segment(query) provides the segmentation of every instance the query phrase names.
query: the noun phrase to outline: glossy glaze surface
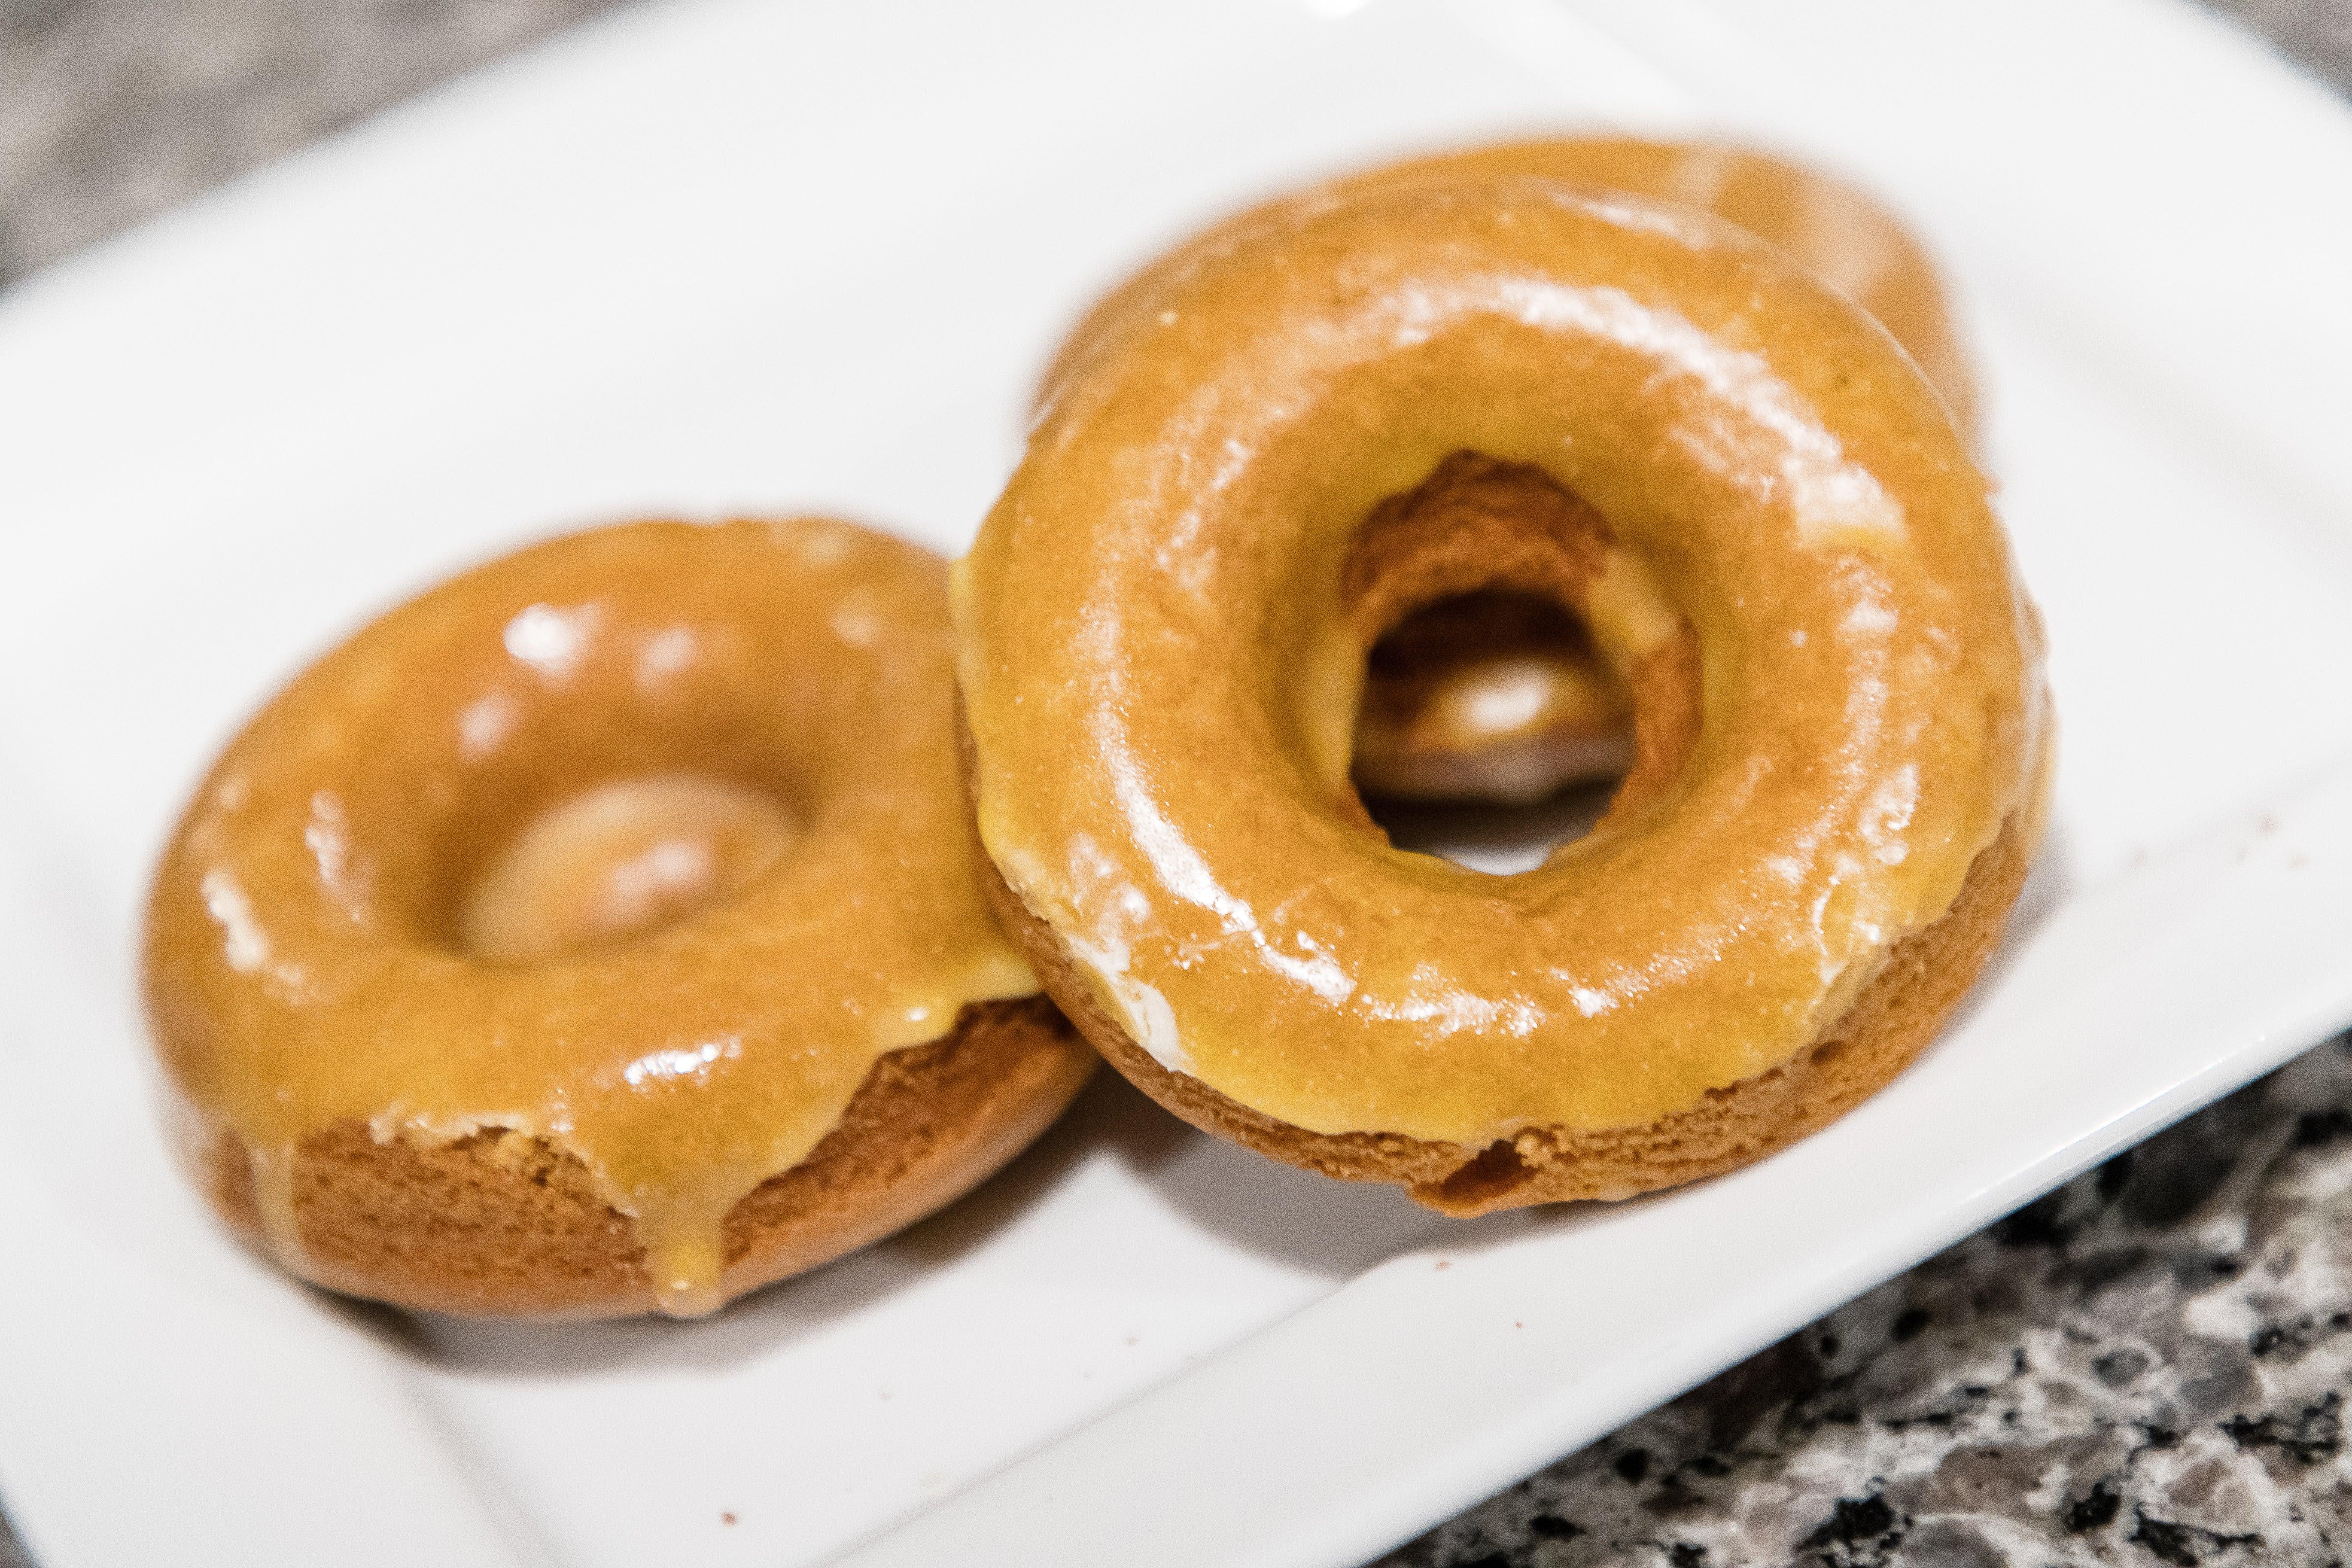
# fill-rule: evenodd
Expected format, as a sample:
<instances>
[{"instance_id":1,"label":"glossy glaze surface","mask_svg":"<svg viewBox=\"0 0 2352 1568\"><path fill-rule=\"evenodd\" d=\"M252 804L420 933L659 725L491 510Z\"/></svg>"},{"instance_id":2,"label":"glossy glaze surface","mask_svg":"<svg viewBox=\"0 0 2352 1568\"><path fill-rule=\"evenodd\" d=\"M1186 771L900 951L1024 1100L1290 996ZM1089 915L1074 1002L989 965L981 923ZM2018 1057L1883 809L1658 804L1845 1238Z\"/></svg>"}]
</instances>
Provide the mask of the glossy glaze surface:
<instances>
[{"instance_id":1,"label":"glossy glaze surface","mask_svg":"<svg viewBox=\"0 0 2352 1568\"><path fill-rule=\"evenodd\" d=\"M1678 202L1727 218L1782 250L1873 314L1922 367L1974 444L1977 395L1934 268L1921 247L1892 215L1862 192L1825 174L1746 147L1577 136L1514 142L1408 160L1347 175L1309 192L1254 209L1175 248L1106 297L1068 337L1045 383L1045 397L1114 320L1221 243L1231 231L1261 222L1289 201L1378 192L1459 178L1527 176L1567 181ZM1403 796L1533 799L1566 784L1622 772L1631 745L1621 702L1610 702L1615 683L1601 662L1559 644L1537 647L1507 624L1496 631L1491 648L1464 637L1391 675L1376 666L1356 742L1357 782L1367 790Z\"/></svg>"},{"instance_id":2,"label":"glossy glaze surface","mask_svg":"<svg viewBox=\"0 0 2352 1568\"><path fill-rule=\"evenodd\" d=\"M1382 164L1262 205L1215 226L1151 263L1098 301L1065 341L1040 385L1039 403L1045 404L1116 322L1238 234L1264 225L1287 207L1450 181L1519 177L1548 179L1656 198L1713 213L1778 247L1875 318L1924 371L1973 444L1978 427L1974 380L1955 334L1940 279L1925 250L1895 216L1863 192L1822 173L1742 146L1613 137L1562 137L1490 144Z\"/></svg>"},{"instance_id":3,"label":"glossy glaze surface","mask_svg":"<svg viewBox=\"0 0 2352 1568\"><path fill-rule=\"evenodd\" d=\"M971 869L973 846L953 760L944 566L930 552L846 523L803 520L706 527L649 522L563 538L462 575L373 624L294 681L232 742L198 791L168 850L151 900L146 953L149 1004L160 1049L199 1143L230 1129L247 1145L267 1231L289 1268L304 1266L288 1184L294 1150L310 1132L358 1119L382 1138L445 1142L485 1127L514 1129L578 1156L637 1231L664 1307L690 1313L716 1304L721 1218L752 1186L801 1161L835 1122L879 1055L943 1036L965 1003L1033 993L1032 975L990 920ZM632 868L669 882L614 913L578 907L610 896Z\"/></svg>"},{"instance_id":4,"label":"glossy glaze surface","mask_svg":"<svg viewBox=\"0 0 2352 1568\"><path fill-rule=\"evenodd\" d=\"M1307 200L1233 229L1106 329L1058 391L957 581L960 677L977 751L981 837L1016 893L1052 926L1109 1013L1160 1062L1295 1127L1479 1143L1530 1124L1590 1129L1644 1123L1789 1058L1834 1019L1893 943L1937 917L2037 773L2045 742L2038 626L1947 404L1868 316L1742 231L1685 209L1520 178ZM1660 642L1660 606L1696 633L1702 709L1694 749L1664 787L1523 876L1493 879L1388 847L1356 816L1346 776L1366 645L1341 599L1341 568L1362 521L1463 450L1534 467L1599 510L1617 542L1582 610L1619 669Z\"/></svg>"}]
</instances>

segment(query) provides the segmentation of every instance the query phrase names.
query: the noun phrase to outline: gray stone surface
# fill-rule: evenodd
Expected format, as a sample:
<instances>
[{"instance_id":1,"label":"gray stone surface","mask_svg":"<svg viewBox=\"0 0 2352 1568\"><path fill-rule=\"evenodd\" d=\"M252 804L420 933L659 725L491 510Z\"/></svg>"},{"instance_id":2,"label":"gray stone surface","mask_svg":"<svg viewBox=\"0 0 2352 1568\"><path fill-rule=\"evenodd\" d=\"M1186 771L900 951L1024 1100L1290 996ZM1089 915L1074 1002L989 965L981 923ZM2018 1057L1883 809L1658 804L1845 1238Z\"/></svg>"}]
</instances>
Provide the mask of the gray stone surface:
<instances>
[{"instance_id":1,"label":"gray stone surface","mask_svg":"<svg viewBox=\"0 0 2352 1568\"><path fill-rule=\"evenodd\" d=\"M2352 1038L2347 1037L2204 1111L1392 1555L1381 1568L1717 1568L1748 1563L1890 1568L2224 1563L2249 1568L2315 1568L2352 1560L2352 1460L2342 1441L2352 1382Z\"/></svg>"},{"instance_id":2,"label":"gray stone surface","mask_svg":"<svg viewBox=\"0 0 2352 1568\"><path fill-rule=\"evenodd\" d=\"M2352 94L2352 0L2204 0L2212 8L2237 18L2339 89Z\"/></svg>"},{"instance_id":3,"label":"gray stone surface","mask_svg":"<svg viewBox=\"0 0 2352 1568\"><path fill-rule=\"evenodd\" d=\"M1891 1568L2204 1563L2312 1568L2352 1560L2352 1467L2341 1437L2352 1378L2352 1041L2313 1054L1385 1559L1381 1568L1715 1568L1754 1563ZM613 0L0 0L0 284L437 80L608 5ZM2352 0L2208 0L2254 26L2320 75L2352 92ZM0 1513L0 1568L28 1567Z\"/></svg>"},{"instance_id":4,"label":"gray stone surface","mask_svg":"<svg viewBox=\"0 0 2352 1568\"><path fill-rule=\"evenodd\" d=\"M614 0L0 0L0 284L268 159L298 147L460 70L612 5Z\"/></svg>"}]
</instances>

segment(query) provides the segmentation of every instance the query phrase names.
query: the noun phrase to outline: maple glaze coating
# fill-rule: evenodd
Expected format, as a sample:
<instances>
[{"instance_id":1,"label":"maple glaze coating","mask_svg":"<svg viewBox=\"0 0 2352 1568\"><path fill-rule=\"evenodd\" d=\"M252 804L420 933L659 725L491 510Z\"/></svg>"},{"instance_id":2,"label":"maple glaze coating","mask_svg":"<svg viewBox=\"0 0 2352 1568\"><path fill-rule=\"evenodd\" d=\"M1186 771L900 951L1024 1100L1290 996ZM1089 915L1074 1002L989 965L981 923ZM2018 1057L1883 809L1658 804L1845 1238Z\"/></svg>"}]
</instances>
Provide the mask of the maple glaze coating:
<instances>
[{"instance_id":1,"label":"maple glaze coating","mask_svg":"<svg viewBox=\"0 0 2352 1568\"><path fill-rule=\"evenodd\" d=\"M146 985L157 1043L197 1151L226 1131L243 1142L264 1229L282 1263L305 1271L288 1173L304 1139L346 1122L431 1148L497 1127L577 1157L644 1246L655 1300L673 1312L718 1304L721 1222L737 1201L818 1145L884 1053L942 1037L968 1004L1034 994L1034 979L984 907L952 751L950 650L942 563L929 552L845 523L809 519L715 526L646 522L563 538L474 570L378 619L297 679L230 743L197 792L167 850L150 900ZM557 905L583 898L596 905L576 921Z\"/></svg>"},{"instance_id":2,"label":"maple glaze coating","mask_svg":"<svg viewBox=\"0 0 2352 1568\"><path fill-rule=\"evenodd\" d=\"M1560 180L1674 201L1723 216L1778 247L1879 320L1936 385L1973 445L1978 396L1933 264L1896 218L1862 192L1820 173L1748 148L1599 136L1525 140L1419 157L1343 176L1226 220L1160 258L1099 301L1064 342L1044 381L1044 399L1115 320L1234 232L1264 222L1285 206L1467 178L1522 176ZM1369 792L1407 797L1538 798L1566 784L1622 773L1630 742L1622 687L1601 661L1554 638L1540 647L1507 613L1484 628L1457 615L1443 628L1414 626L1415 655L1375 664L1356 742L1356 781Z\"/></svg>"},{"instance_id":3,"label":"maple glaze coating","mask_svg":"<svg viewBox=\"0 0 2352 1568\"><path fill-rule=\"evenodd\" d=\"M1897 341L1943 396L1971 444L1977 434L1977 395L1966 356L1959 347L1937 272L1925 250L1892 214L1861 191L1822 173L1752 149L1714 143L1659 142L1621 137L1556 137L1489 144L1395 162L1334 179L1258 205L1210 227L1151 262L1097 301L1065 340L1042 380L1037 401L1043 405L1117 321L1236 234L1265 225L1288 209L1427 184L1514 177L1546 179L1636 195L1691 206L1730 221L1786 253L1812 274L1861 306Z\"/></svg>"},{"instance_id":4,"label":"maple glaze coating","mask_svg":"<svg viewBox=\"0 0 2352 1568\"><path fill-rule=\"evenodd\" d=\"M2047 743L2038 626L1946 401L1865 313L1749 234L1687 209L1539 180L1498 178L1311 198L1234 226L1105 327L1063 380L956 582L959 662L981 838L1013 894L1048 931L1104 1013L1157 1061L1244 1107L1314 1133L1382 1132L1475 1149L1519 1129L1639 1126L1790 1060L1837 1020L1893 947L1951 907L1972 862L2029 804ZM1686 754L1627 791L1600 826L1528 874L1495 879L1390 847L1362 818L1347 779L1370 627L1342 581L1365 520L1460 455L1536 470L1601 521L1575 571L1575 596L1601 653L1636 690L1664 689L1644 662L1687 647L1697 723Z\"/></svg>"}]
</instances>

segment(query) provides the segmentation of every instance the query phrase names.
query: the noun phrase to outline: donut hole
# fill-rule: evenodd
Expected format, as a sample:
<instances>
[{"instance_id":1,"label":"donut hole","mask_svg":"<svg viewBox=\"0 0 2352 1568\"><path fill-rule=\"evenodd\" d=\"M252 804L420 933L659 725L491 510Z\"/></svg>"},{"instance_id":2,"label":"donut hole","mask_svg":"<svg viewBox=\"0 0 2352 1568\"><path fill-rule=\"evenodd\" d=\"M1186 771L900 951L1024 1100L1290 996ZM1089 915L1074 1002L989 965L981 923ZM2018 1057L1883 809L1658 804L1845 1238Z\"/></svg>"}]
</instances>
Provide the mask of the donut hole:
<instances>
[{"instance_id":1,"label":"donut hole","mask_svg":"<svg viewBox=\"0 0 2352 1568\"><path fill-rule=\"evenodd\" d=\"M402 898L418 940L480 962L520 966L614 949L714 910L750 889L793 853L844 785L820 764L826 737L872 714L790 673L772 654L716 618L695 623L702 658L645 677L646 649L667 633L663 616L649 633L613 617L601 653L555 679L515 679L499 659L488 679L464 666L452 674L454 722L414 724L388 739L412 752L378 770L400 796L353 826L376 847L404 840L418 844L414 894ZM476 722L487 709L498 722Z\"/></svg>"},{"instance_id":2,"label":"donut hole","mask_svg":"<svg viewBox=\"0 0 2352 1568\"><path fill-rule=\"evenodd\" d=\"M529 819L482 868L464 894L458 920L457 944L470 956L497 964L528 964L606 948L646 935L724 902L761 878L784 856L800 836L800 824L776 794L736 781L688 773L667 773L604 783L559 798Z\"/></svg>"},{"instance_id":3,"label":"donut hole","mask_svg":"<svg viewBox=\"0 0 2352 1568\"><path fill-rule=\"evenodd\" d=\"M1370 648L1357 724L1351 777L1369 812L1397 847L1444 856L1474 869L1504 873L1530 868L1559 844L1582 836L1600 819L1633 760L1633 700L1623 682L1600 657L1581 618L1548 597L1509 589L1483 589L1446 596L1411 611Z\"/></svg>"},{"instance_id":4,"label":"donut hole","mask_svg":"<svg viewBox=\"0 0 2352 1568\"><path fill-rule=\"evenodd\" d=\"M1366 817L1394 845L1496 875L1529 871L1612 814L1654 797L1678 774L1697 725L1696 640L1673 609L1630 587L1648 578L1598 510L1539 468L1461 450L1444 458L1422 483L1378 502L1353 538L1342 567L1342 604L1366 652L1362 696L1356 714L1349 778ZM1584 611L1605 609L1615 637L1609 658Z\"/></svg>"},{"instance_id":5,"label":"donut hole","mask_svg":"<svg viewBox=\"0 0 2352 1568\"><path fill-rule=\"evenodd\" d=\"M1621 778L1633 757L1632 696L1600 655L1584 623L1573 612L1540 595L1507 589L1487 589L1447 596L1412 611L1378 640L1368 656L1364 692L1356 727L1353 778L1364 795L1411 799L1485 799L1515 804L1536 803L1569 785Z\"/></svg>"}]
</instances>

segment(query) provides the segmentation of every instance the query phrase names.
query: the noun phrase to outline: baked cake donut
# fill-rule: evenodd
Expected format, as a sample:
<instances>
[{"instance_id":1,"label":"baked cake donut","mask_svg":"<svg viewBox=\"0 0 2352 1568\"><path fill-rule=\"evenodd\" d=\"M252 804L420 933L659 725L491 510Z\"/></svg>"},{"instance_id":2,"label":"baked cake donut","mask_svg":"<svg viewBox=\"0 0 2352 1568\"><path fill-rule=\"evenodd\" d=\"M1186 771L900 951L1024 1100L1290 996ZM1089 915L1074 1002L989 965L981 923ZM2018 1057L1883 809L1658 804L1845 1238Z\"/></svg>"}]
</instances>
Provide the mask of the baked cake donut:
<instances>
[{"instance_id":1,"label":"baked cake donut","mask_svg":"<svg viewBox=\"0 0 2352 1568\"><path fill-rule=\"evenodd\" d=\"M955 1198L1025 1145L1068 1102L1093 1064L988 912L954 759L945 566L923 549L839 521L803 519L709 527L656 521L572 535L478 568L386 615L297 679L226 747L164 852L149 905L144 975L152 1028L205 1194L236 1228L312 1283L418 1309L509 1316L691 1315L874 1239Z\"/></svg>"},{"instance_id":2,"label":"baked cake donut","mask_svg":"<svg viewBox=\"0 0 2352 1568\"><path fill-rule=\"evenodd\" d=\"M1978 397L1932 263L1901 223L1860 191L1819 173L1752 150L1715 144L1584 137L1521 141L1414 159L1359 173L1240 215L1153 262L1093 309L1058 351L1040 397L1046 397L1108 325L1232 234L1264 222L1282 207L1450 180L1515 175L1554 179L1670 200L1717 214L1780 248L1881 321L1942 394L1972 442ZM1628 694L1605 665L1545 602L1493 593L1430 606L1399 627L1373 655L1355 742L1355 781L1366 793L1398 797L1531 801L1570 784L1621 775L1631 760Z\"/></svg>"},{"instance_id":3,"label":"baked cake donut","mask_svg":"<svg viewBox=\"0 0 2352 1568\"><path fill-rule=\"evenodd\" d=\"M1738 1166L1826 1122L1885 1082L1916 1054L1981 969L2038 841L2050 738L2038 622L1948 404L1871 317L1745 230L1686 208L1543 180L1497 177L1385 189L1286 207L1234 229L1109 326L1057 392L954 583L966 769L996 897L1055 999L1120 1071L1194 1125L1333 1176L1396 1183L1448 1214L1638 1193ZM1574 615L1632 697L1633 763L1605 817L1531 872L1495 878L1391 847L1361 808L1349 773L1367 649L1420 605L1498 588L1544 597Z\"/></svg>"}]
</instances>

